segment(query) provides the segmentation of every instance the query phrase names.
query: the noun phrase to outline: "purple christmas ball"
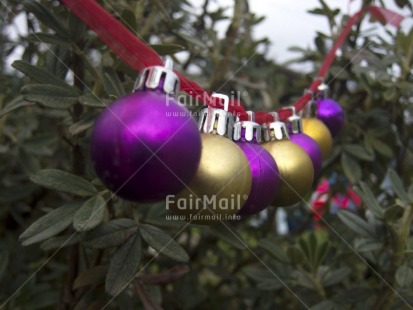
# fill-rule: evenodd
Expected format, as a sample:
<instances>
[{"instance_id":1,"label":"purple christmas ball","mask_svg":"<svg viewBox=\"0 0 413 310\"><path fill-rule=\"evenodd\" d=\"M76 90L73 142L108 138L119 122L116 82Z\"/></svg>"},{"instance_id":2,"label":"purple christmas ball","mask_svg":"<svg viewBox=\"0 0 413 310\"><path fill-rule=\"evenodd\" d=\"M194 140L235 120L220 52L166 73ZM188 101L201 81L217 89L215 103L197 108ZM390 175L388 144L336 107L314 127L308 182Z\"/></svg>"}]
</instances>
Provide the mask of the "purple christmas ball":
<instances>
[{"instance_id":1,"label":"purple christmas ball","mask_svg":"<svg viewBox=\"0 0 413 310\"><path fill-rule=\"evenodd\" d=\"M262 146L257 143L254 143L242 141L238 141L237 144L244 152L249 162L252 175L252 185L250 193L244 205L238 214L243 216L255 214L260 212L270 205L277 193L280 185L280 181L278 168L273 158L268 151L265 150Z\"/></svg>"},{"instance_id":2,"label":"purple christmas ball","mask_svg":"<svg viewBox=\"0 0 413 310\"><path fill-rule=\"evenodd\" d=\"M95 124L91 138L91 157L96 173L106 186L120 197L130 200L142 202L150 202L164 199L167 195L179 193L195 174L201 155L201 139L196 123L187 110L170 97L158 90L142 90L117 100L102 112Z\"/></svg>"},{"instance_id":3,"label":"purple christmas ball","mask_svg":"<svg viewBox=\"0 0 413 310\"><path fill-rule=\"evenodd\" d=\"M335 101L331 99L323 99L318 102L317 114L317 118L321 120L329 129L333 137L337 135L343 127L344 123L344 112L340 104Z\"/></svg>"},{"instance_id":4,"label":"purple christmas ball","mask_svg":"<svg viewBox=\"0 0 413 310\"><path fill-rule=\"evenodd\" d=\"M317 142L307 135L302 133L298 133L296 134L291 134L290 136L290 140L294 143L300 146L309 156L312 162L314 169L314 176L316 176L320 173L322 164L322 154L321 149L317 143Z\"/></svg>"}]
</instances>

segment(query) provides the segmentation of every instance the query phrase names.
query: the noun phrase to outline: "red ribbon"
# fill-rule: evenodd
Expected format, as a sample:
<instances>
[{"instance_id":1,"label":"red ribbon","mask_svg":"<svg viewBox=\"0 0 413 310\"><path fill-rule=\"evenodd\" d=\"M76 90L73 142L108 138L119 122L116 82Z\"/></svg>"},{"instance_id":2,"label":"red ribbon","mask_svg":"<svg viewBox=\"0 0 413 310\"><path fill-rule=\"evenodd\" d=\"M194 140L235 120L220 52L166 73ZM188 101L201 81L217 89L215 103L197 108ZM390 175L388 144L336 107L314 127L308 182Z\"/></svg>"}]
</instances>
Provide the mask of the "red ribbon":
<instances>
[{"instance_id":1,"label":"red ribbon","mask_svg":"<svg viewBox=\"0 0 413 310\"><path fill-rule=\"evenodd\" d=\"M156 52L140 40L94 0L60 0L69 8L87 25L126 63L137 71L141 70L145 67L163 64L162 60ZM326 75L335 58L337 50L341 47L350 32L352 27L360 18L366 10L382 22L391 24L399 28L403 16L383 8L374 6L370 6L359 11L350 18L324 60L320 69L317 80L310 85L309 91L297 100L294 105L297 112L302 110L312 97L311 93L317 94L317 89ZM197 83L182 76L179 72L175 71L179 78L181 83L181 90L186 92L191 96L214 108L223 108L223 104L220 99L214 98ZM239 101L234 100L230 102L229 111L235 114L242 120L248 120L247 113ZM273 116L264 112L257 112L255 119L260 124L273 121ZM286 120L291 113L282 109L279 114L281 120Z\"/></svg>"}]
</instances>

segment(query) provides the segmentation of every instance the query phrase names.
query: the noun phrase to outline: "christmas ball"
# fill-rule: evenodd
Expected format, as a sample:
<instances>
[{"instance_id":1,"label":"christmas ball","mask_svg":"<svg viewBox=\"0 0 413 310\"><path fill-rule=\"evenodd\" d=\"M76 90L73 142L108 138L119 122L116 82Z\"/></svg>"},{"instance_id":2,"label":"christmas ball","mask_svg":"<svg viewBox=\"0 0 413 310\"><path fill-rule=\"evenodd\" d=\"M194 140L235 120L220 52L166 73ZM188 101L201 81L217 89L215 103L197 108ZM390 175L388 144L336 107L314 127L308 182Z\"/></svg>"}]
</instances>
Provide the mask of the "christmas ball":
<instances>
[{"instance_id":1,"label":"christmas ball","mask_svg":"<svg viewBox=\"0 0 413 310\"><path fill-rule=\"evenodd\" d=\"M310 190L314 176L314 170L312 162L310 158L304 150L296 144L288 140L281 140L279 141L271 141L263 144L264 148L269 152L274 159L278 167L280 174L281 184L278 193L273 201L273 205L278 206L288 206L298 202L303 199L303 196Z\"/></svg>"},{"instance_id":2,"label":"christmas ball","mask_svg":"<svg viewBox=\"0 0 413 310\"><path fill-rule=\"evenodd\" d=\"M344 112L340 104L335 101L331 99L322 99L317 104L317 118L321 120L329 129L333 137L337 135L341 130L344 124Z\"/></svg>"},{"instance_id":3,"label":"christmas ball","mask_svg":"<svg viewBox=\"0 0 413 310\"><path fill-rule=\"evenodd\" d=\"M238 213L240 215L252 215L260 212L270 205L277 193L280 185L280 181L278 168L272 156L262 146L257 143L242 141L236 142L248 159L252 175L252 184L250 193L247 200L242 208Z\"/></svg>"},{"instance_id":4,"label":"christmas ball","mask_svg":"<svg viewBox=\"0 0 413 310\"><path fill-rule=\"evenodd\" d=\"M201 133L202 145L202 153L200 162L198 168L194 177L187 187L175 196L168 196L166 202L166 208L179 215L184 215L187 221L198 224L210 224L218 222L221 220L228 220L228 216L237 214L245 203L250 193L252 178L248 160L244 153L234 142L227 138L220 135Z\"/></svg>"},{"instance_id":5,"label":"christmas ball","mask_svg":"<svg viewBox=\"0 0 413 310\"><path fill-rule=\"evenodd\" d=\"M322 153L323 159L326 159L330 153L332 148L332 138L331 134L329 130L324 123L319 120L315 118L302 118L303 129L303 133L307 135L313 139L320 147Z\"/></svg>"},{"instance_id":6,"label":"christmas ball","mask_svg":"<svg viewBox=\"0 0 413 310\"><path fill-rule=\"evenodd\" d=\"M91 137L91 157L96 173L106 186L120 197L130 200L142 202L150 202L164 199L169 194L175 194L182 190L195 174L201 155L201 139L196 123L187 110L159 89L152 90L144 89L117 100L102 112L96 122Z\"/></svg>"},{"instance_id":7,"label":"christmas ball","mask_svg":"<svg viewBox=\"0 0 413 310\"><path fill-rule=\"evenodd\" d=\"M302 133L299 133L295 134L291 134L290 137L290 141L300 146L309 156L312 162L314 170L314 176L316 176L320 173L322 164L322 153L320 148L318 144L311 138L307 135Z\"/></svg>"}]
</instances>

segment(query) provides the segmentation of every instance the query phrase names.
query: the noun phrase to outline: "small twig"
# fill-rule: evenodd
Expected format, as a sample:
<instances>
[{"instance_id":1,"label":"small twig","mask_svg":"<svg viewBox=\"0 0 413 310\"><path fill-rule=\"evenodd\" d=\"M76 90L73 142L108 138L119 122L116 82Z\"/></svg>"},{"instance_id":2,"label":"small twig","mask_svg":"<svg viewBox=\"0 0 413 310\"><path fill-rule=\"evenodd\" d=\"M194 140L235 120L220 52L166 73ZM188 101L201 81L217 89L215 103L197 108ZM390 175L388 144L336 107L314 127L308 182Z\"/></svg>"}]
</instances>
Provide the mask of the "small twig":
<instances>
[{"instance_id":1,"label":"small twig","mask_svg":"<svg viewBox=\"0 0 413 310\"><path fill-rule=\"evenodd\" d=\"M264 81L256 82L252 82L246 78L239 78L233 77L229 80L231 81L242 85L252 89L261 90L267 90L268 88L268 86L266 82Z\"/></svg>"},{"instance_id":2,"label":"small twig","mask_svg":"<svg viewBox=\"0 0 413 310\"><path fill-rule=\"evenodd\" d=\"M152 300L152 299L147 293L142 286L139 280L134 280L133 283L134 288L142 303L144 310L162 310L163 308Z\"/></svg>"},{"instance_id":3,"label":"small twig","mask_svg":"<svg viewBox=\"0 0 413 310\"><path fill-rule=\"evenodd\" d=\"M390 266L386 273L384 278L386 282L386 284L379 293L374 306L373 309L389 309L393 303L395 295L396 273L398 269L403 263L405 256L405 252L407 241L409 237L410 233L410 228L413 217L413 206L408 205L400 221L399 229L396 232L394 246L394 251L390 265Z\"/></svg>"},{"instance_id":4,"label":"small twig","mask_svg":"<svg viewBox=\"0 0 413 310\"><path fill-rule=\"evenodd\" d=\"M230 63L230 59L232 55L233 51L244 17L245 12L247 9L243 0L235 0L233 17L230 25L227 30L227 38L225 44L226 48L223 59L216 64L216 69L213 76L211 80L211 89L215 89L220 80L223 78L228 70Z\"/></svg>"},{"instance_id":5,"label":"small twig","mask_svg":"<svg viewBox=\"0 0 413 310\"><path fill-rule=\"evenodd\" d=\"M180 278L182 277L190 271L190 268L186 265L177 265L164 272L156 274L149 275L145 275L140 277L139 278L140 281L146 284L157 285L163 285L171 283L176 281Z\"/></svg>"}]
</instances>

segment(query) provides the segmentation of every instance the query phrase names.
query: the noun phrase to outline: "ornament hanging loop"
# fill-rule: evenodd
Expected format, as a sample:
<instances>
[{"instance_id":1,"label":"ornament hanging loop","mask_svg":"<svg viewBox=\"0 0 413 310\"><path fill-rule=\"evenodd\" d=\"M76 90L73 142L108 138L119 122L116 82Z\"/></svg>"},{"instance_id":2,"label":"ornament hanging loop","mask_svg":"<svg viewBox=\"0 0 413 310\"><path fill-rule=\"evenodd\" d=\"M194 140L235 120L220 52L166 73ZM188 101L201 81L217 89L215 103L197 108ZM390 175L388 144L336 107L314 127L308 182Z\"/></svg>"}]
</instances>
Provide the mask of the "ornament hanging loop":
<instances>
[{"instance_id":1,"label":"ornament hanging loop","mask_svg":"<svg viewBox=\"0 0 413 310\"><path fill-rule=\"evenodd\" d=\"M135 82L134 91L149 89L150 90L161 90L166 94L174 97L178 94L180 87L180 81L178 77L173 70L173 59L169 56L165 56L164 66L153 66L145 68L141 73L140 78Z\"/></svg>"},{"instance_id":2,"label":"ornament hanging loop","mask_svg":"<svg viewBox=\"0 0 413 310\"><path fill-rule=\"evenodd\" d=\"M317 98L318 100L322 100L327 98L329 94L329 87L326 83L322 82L318 87L317 89L318 91Z\"/></svg>"},{"instance_id":3,"label":"ornament hanging loop","mask_svg":"<svg viewBox=\"0 0 413 310\"><path fill-rule=\"evenodd\" d=\"M308 118L315 117L317 116L317 112L316 95L313 91L309 89L305 89L304 91L304 95L309 94L311 95L311 98L306 105L304 109L300 113L303 118Z\"/></svg>"},{"instance_id":4,"label":"ornament hanging loop","mask_svg":"<svg viewBox=\"0 0 413 310\"><path fill-rule=\"evenodd\" d=\"M238 141L243 140L249 142L253 142L262 143L263 141L261 127L258 123L255 122L255 114L251 111L247 111L248 121L238 121L234 124L233 137L233 141Z\"/></svg>"},{"instance_id":5,"label":"ornament hanging loop","mask_svg":"<svg viewBox=\"0 0 413 310\"><path fill-rule=\"evenodd\" d=\"M282 109L282 110L286 110L291 111L291 116L288 117L288 121L287 126L289 135L290 134L294 134L301 133L303 130L301 117L297 114L296 109L294 106L290 106Z\"/></svg>"},{"instance_id":6,"label":"ornament hanging loop","mask_svg":"<svg viewBox=\"0 0 413 310\"><path fill-rule=\"evenodd\" d=\"M229 98L227 95L214 93L210 96L213 97L218 98L224 101L224 109L215 108L207 107L202 108L199 113L198 128L201 133L209 133L216 134L227 137L231 139L233 138L233 128L235 120L234 115L228 112L229 106Z\"/></svg>"},{"instance_id":7,"label":"ornament hanging loop","mask_svg":"<svg viewBox=\"0 0 413 310\"><path fill-rule=\"evenodd\" d=\"M317 116L317 112L318 108L317 103L314 99L311 99L307 104L303 110L302 113L302 117L305 118L316 118Z\"/></svg>"},{"instance_id":8,"label":"ornament hanging loop","mask_svg":"<svg viewBox=\"0 0 413 310\"><path fill-rule=\"evenodd\" d=\"M262 128L263 133L264 137L264 141L268 142L270 141L274 141L289 140L289 136L286 125L282 122L280 121L279 116L277 112L268 113L273 116L274 121L270 123L266 123L261 126Z\"/></svg>"}]
</instances>

